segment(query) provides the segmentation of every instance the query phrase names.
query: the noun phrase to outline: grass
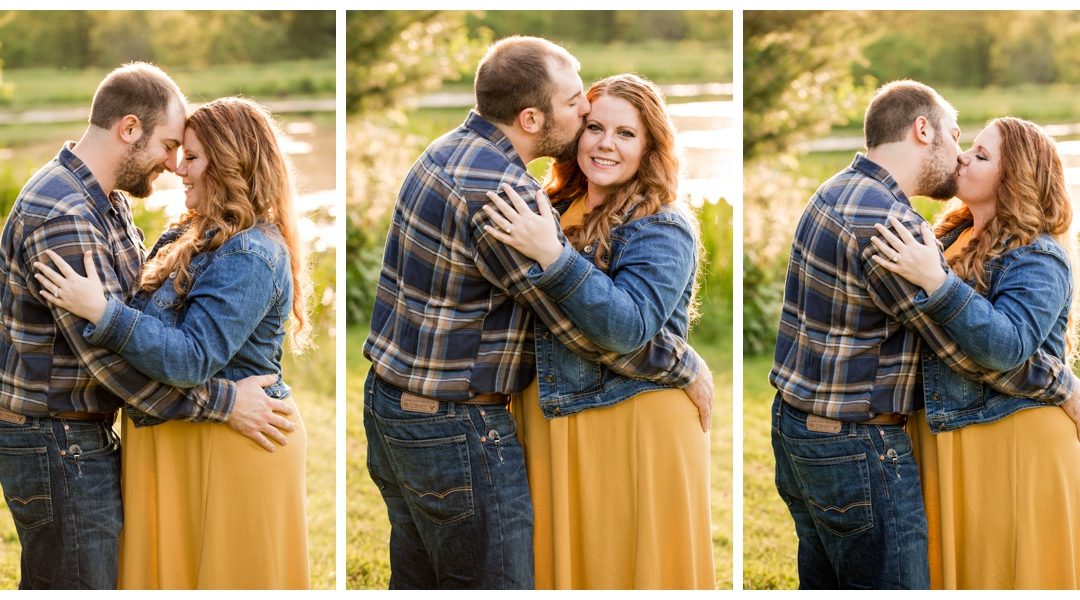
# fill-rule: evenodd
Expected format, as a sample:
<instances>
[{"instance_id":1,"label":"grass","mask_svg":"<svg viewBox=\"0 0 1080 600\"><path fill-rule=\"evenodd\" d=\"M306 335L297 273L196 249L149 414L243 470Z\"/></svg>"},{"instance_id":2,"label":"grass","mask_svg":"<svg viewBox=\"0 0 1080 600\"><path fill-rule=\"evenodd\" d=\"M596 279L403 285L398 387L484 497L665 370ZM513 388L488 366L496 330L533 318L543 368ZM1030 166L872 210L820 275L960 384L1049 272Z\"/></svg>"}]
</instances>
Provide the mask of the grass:
<instances>
[{"instance_id":1,"label":"grass","mask_svg":"<svg viewBox=\"0 0 1080 600\"><path fill-rule=\"evenodd\" d=\"M197 69L187 68L166 68L191 101L202 102L215 98L240 93L267 99L289 97L293 98L332 97L335 91L336 81L335 59L284 61L253 65L220 65ZM4 81L13 85L12 97L0 105L0 110L22 111L32 109L88 106L98 85L110 69L94 68L82 70L48 68L4 69Z\"/></svg>"},{"instance_id":2,"label":"grass","mask_svg":"<svg viewBox=\"0 0 1080 600\"><path fill-rule=\"evenodd\" d=\"M346 589L385 589L389 582L388 544L390 527L381 496L366 472L366 438L363 427L363 382L370 364L362 357L361 350L367 332L366 328L354 327L347 330L347 354L350 358L346 372L347 404L347 436L346 495L348 499L346 522ZM725 347L718 345L697 347L713 370L716 393L711 431L712 537L717 586L721 589L732 589L732 463L732 355L730 344Z\"/></svg>"},{"instance_id":3,"label":"grass","mask_svg":"<svg viewBox=\"0 0 1080 600\"><path fill-rule=\"evenodd\" d=\"M774 392L768 381L768 374L772 366L772 356L744 357L743 424L743 589L794 589L798 588L797 565L797 540L792 519L785 505L777 493L774 483L775 464L771 444L771 424L770 409Z\"/></svg>"},{"instance_id":4,"label":"grass","mask_svg":"<svg viewBox=\"0 0 1080 600\"><path fill-rule=\"evenodd\" d=\"M321 339L319 349L298 359L287 355L283 367L286 379L293 387L293 395L302 413L308 436L307 475L310 584L313 589L334 589L336 576L335 563L335 460L335 434L334 345L332 339ZM0 589L14 589L18 586L20 553L21 549L9 511L5 502L0 508Z\"/></svg>"}]
</instances>

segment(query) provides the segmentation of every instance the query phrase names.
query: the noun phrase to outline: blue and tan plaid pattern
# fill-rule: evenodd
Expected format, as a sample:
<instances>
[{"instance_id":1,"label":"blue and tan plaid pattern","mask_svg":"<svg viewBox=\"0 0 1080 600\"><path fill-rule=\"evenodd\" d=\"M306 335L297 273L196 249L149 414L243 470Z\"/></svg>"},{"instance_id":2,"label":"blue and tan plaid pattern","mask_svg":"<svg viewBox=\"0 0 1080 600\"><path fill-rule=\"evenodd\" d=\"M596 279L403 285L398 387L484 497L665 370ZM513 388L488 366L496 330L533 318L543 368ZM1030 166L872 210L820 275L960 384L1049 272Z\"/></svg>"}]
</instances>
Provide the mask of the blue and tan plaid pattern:
<instances>
[{"instance_id":1,"label":"blue and tan plaid pattern","mask_svg":"<svg viewBox=\"0 0 1080 600\"><path fill-rule=\"evenodd\" d=\"M119 355L87 343L82 334L88 322L43 301L32 265L35 261L51 264L44 252L50 248L83 274L83 254L92 250L107 295L128 301L136 287L144 257L142 232L134 225L127 199L117 191L107 198L88 168L71 150L68 142L59 154L28 181L9 214L0 243L0 408L28 416L45 416L62 412L109 413L127 403L153 415L173 419L225 421L235 399L235 384L217 379L189 390L172 388L148 378L128 365Z\"/></svg>"},{"instance_id":2,"label":"blue and tan plaid pattern","mask_svg":"<svg viewBox=\"0 0 1080 600\"><path fill-rule=\"evenodd\" d=\"M489 202L484 193L509 183L533 208L540 186L530 175L510 142L497 127L472 112L462 126L433 142L413 166L401 188L387 239L370 332L363 351L380 378L401 389L445 400L464 400L474 393L517 393L535 377L532 314L538 316L567 347L590 360L604 364L619 374L685 388L704 364L685 341L665 331L640 350L624 356L603 349L584 338L557 304L529 284L526 275L533 262L485 233L483 227L491 221L480 208Z\"/></svg>"},{"instance_id":3,"label":"blue and tan plaid pattern","mask_svg":"<svg viewBox=\"0 0 1080 600\"><path fill-rule=\"evenodd\" d=\"M1063 401L1069 396L1075 379L1058 358L1041 351L1018 368L1002 373L986 371L961 351L944 330L914 306L918 287L872 262L874 223L886 223L889 216L897 217L917 238L922 217L915 211L896 181L882 168L859 153L850 167L824 183L811 199L798 224L789 262L774 365L769 380L787 403L807 412L845 421L860 421L882 413L912 413L924 405L919 353L926 350L938 354L951 369L1011 396Z\"/></svg>"}]
</instances>

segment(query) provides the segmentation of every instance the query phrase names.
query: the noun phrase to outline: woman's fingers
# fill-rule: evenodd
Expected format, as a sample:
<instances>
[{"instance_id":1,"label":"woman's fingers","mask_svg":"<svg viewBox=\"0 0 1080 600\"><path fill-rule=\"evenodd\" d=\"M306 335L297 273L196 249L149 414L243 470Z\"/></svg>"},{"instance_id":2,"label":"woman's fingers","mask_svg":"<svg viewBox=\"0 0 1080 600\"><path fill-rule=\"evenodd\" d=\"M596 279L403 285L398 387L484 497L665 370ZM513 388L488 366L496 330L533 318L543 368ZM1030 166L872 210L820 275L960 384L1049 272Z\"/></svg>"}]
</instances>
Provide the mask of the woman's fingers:
<instances>
[{"instance_id":1,"label":"woman's fingers","mask_svg":"<svg viewBox=\"0 0 1080 600\"><path fill-rule=\"evenodd\" d=\"M511 244L513 238L497 228L490 225L485 224L484 228L486 232L497 240L505 244Z\"/></svg>"},{"instance_id":2,"label":"woman's fingers","mask_svg":"<svg viewBox=\"0 0 1080 600\"><path fill-rule=\"evenodd\" d=\"M100 283L100 278L93 258L93 254L90 250L84 253L84 267L87 278L94 282Z\"/></svg>"},{"instance_id":3,"label":"woman's fingers","mask_svg":"<svg viewBox=\"0 0 1080 600\"><path fill-rule=\"evenodd\" d=\"M516 210L517 214L522 215L532 212L525 201L521 197L510 185L504 183L501 187L508 197Z\"/></svg>"},{"instance_id":4,"label":"woman's fingers","mask_svg":"<svg viewBox=\"0 0 1080 600\"><path fill-rule=\"evenodd\" d=\"M894 248L890 246L876 236L872 236L870 241L879 253L887 258L891 261L895 261L899 256L899 252Z\"/></svg>"},{"instance_id":5,"label":"woman's fingers","mask_svg":"<svg viewBox=\"0 0 1080 600\"><path fill-rule=\"evenodd\" d=\"M510 231L513 225L496 210L489 205L482 206L482 208L489 217L496 227L504 231Z\"/></svg>"},{"instance_id":6,"label":"woman's fingers","mask_svg":"<svg viewBox=\"0 0 1080 600\"><path fill-rule=\"evenodd\" d=\"M894 262L890 260L887 260L879 254L873 254L870 258L879 265L889 271L896 273L898 272L898 265Z\"/></svg>"},{"instance_id":7,"label":"woman's fingers","mask_svg":"<svg viewBox=\"0 0 1080 600\"><path fill-rule=\"evenodd\" d=\"M48 266L40 262L34 262L33 266L39 272L34 275L40 283L48 284L48 288L53 291L64 282L64 277Z\"/></svg>"},{"instance_id":8,"label":"woman's fingers","mask_svg":"<svg viewBox=\"0 0 1080 600\"><path fill-rule=\"evenodd\" d=\"M536 195L536 199L540 215L546 218L552 218L553 210L549 199L544 191L538 191Z\"/></svg>"},{"instance_id":9,"label":"woman's fingers","mask_svg":"<svg viewBox=\"0 0 1080 600\"><path fill-rule=\"evenodd\" d=\"M933 229L928 222L924 221L920 224L924 245L937 247L937 241Z\"/></svg>"},{"instance_id":10,"label":"woman's fingers","mask_svg":"<svg viewBox=\"0 0 1080 600\"><path fill-rule=\"evenodd\" d=\"M518 212L503 200L497 193L489 191L486 194L504 218L511 223L515 222L518 216Z\"/></svg>"},{"instance_id":11,"label":"woman's fingers","mask_svg":"<svg viewBox=\"0 0 1080 600\"><path fill-rule=\"evenodd\" d=\"M875 228L880 235L886 240L893 249L898 250L902 249L905 243L889 230L889 228L882 224L875 224Z\"/></svg>"},{"instance_id":12,"label":"woman's fingers","mask_svg":"<svg viewBox=\"0 0 1080 600\"><path fill-rule=\"evenodd\" d=\"M894 216L889 216L888 219L890 224L900 238L907 244L916 244L918 242L907 228Z\"/></svg>"},{"instance_id":13,"label":"woman's fingers","mask_svg":"<svg viewBox=\"0 0 1080 600\"><path fill-rule=\"evenodd\" d=\"M65 277L69 277L77 274L73 268L58 254L51 250L46 250L46 254L51 260L59 271Z\"/></svg>"}]
</instances>

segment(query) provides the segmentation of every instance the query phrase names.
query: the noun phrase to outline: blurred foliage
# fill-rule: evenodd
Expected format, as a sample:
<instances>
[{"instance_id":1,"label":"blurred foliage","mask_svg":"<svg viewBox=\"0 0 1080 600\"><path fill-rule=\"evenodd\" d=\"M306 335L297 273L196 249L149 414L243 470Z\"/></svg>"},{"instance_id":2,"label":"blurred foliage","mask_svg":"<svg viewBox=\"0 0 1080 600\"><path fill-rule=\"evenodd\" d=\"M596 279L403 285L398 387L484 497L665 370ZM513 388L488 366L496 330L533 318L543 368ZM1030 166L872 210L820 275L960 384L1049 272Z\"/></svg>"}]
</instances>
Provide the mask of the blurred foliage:
<instances>
[{"instance_id":1,"label":"blurred foliage","mask_svg":"<svg viewBox=\"0 0 1080 600\"><path fill-rule=\"evenodd\" d=\"M731 348L733 328L733 258L734 254L733 239L733 207L726 199L715 202L704 202L698 213L702 243L705 253L697 298L701 314L691 329L691 340L694 345L700 344L720 348ZM722 369L722 365L711 365L714 370Z\"/></svg>"},{"instance_id":2,"label":"blurred foliage","mask_svg":"<svg viewBox=\"0 0 1080 600\"><path fill-rule=\"evenodd\" d=\"M865 63L861 49L875 33L867 14L855 12L747 11L744 15L744 161L789 151L793 144L827 134L832 125L845 122L863 108L874 86L870 78L855 78L851 65Z\"/></svg>"},{"instance_id":3,"label":"blurred foliage","mask_svg":"<svg viewBox=\"0 0 1080 600\"><path fill-rule=\"evenodd\" d=\"M472 38L464 24L466 13L434 11L351 11L347 13L346 106L348 113L368 113L399 109L403 100L435 89L445 80L456 79L472 71L491 39L490 32L482 31Z\"/></svg>"},{"instance_id":4,"label":"blurred foliage","mask_svg":"<svg viewBox=\"0 0 1080 600\"><path fill-rule=\"evenodd\" d=\"M794 227L816 183L799 174L795 151L796 144L825 135L833 125L844 123L864 108L875 86L871 78L855 76L852 65L866 64L861 49L877 35L871 14L862 12L779 12L745 11L744 16L744 182L743 349L748 355L770 352L774 344L783 292L784 275Z\"/></svg>"},{"instance_id":5,"label":"blurred foliage","mask_svg":"<svg viewBox=\"0 0 1080 600\"><path fill-rule=\"evenodd\" d=\"M1080 15L1073 11L888 11L873 13L874 20L889 25L879 39L865 47L866 63L855 68L856 75L869 74L882 81L894 79L898 73L936 87L969 87L1010 86L1022 84L1063 83L1080 83Z\"/></svg>"},{"instance_id":6,"label":"blurred foliage","mask_svg":"<svg viewBox=\"0 0 1080 600\"><path fill-rule=\"evenodd\" d=\"M8 68L51 67L81 69L92 67L113 67L125 61L146 60L167 67L200 67L230 63L262 63L305 58L326 58L334 56L336 27L335 11L4 11L0 16L0 39L4 40L2 54Z\"/></svg>"},{"instance_id":7,"label":"blurred foliage","mask_svg":"<svg viewBox=\"0 0 1080 600\"><path fill-rule=\"evenodd\" d=\"M730 43L732 36L732 13L728 11L666 11L660 10L638 11L634 10L616 11L490 11L476 12L469 16L467 24L473 32L489 28L497 38L527 32L531 35L558 39L562 42L591 42L609 44L618 42L639 43L655 39L673 41L689 40L710 43Z\"/></svg>"}]
</instances>

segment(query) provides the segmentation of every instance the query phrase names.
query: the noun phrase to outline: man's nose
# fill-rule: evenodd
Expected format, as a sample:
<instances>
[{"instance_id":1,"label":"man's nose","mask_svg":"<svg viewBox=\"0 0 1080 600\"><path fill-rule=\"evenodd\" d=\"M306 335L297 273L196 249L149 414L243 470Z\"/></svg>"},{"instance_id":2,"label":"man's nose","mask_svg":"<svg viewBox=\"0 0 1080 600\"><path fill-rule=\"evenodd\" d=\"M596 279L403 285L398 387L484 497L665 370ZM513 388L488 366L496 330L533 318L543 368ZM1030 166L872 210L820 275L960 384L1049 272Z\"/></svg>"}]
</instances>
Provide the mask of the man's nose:
<instances>
[{"instance_id":1,"label":"man's nose","mask_svg":"<svg viewBox=\"0 0 1080 600\"><path fill-rule=\"evenodd\" d=\"M588 114L591 110L591 105L587 98L583 98L583 102L579 103L579 115L584 116Z\"/></svg>"},{"instance_id":2,"label":"man's nose","mask_svg":"<svg viewBox=\"0 0 1080 600\"><path fill-rule=\"evenodd\" d=\"M970 162L970 158L967 153L959 153L958 156L958 160L961 165L967 166Z\"/></svg>"},{"instance_id":3,"label":"man's nose","mask_svg":"<svg viewBox=\"0 0 1080 600\"><path fill-rule=\"evenodd\" d=\"M177 155L177 150L168 151L166 160L163 164L164 168L170 172L174 173L178 170Z\"/></svg>"}]
</instances>

